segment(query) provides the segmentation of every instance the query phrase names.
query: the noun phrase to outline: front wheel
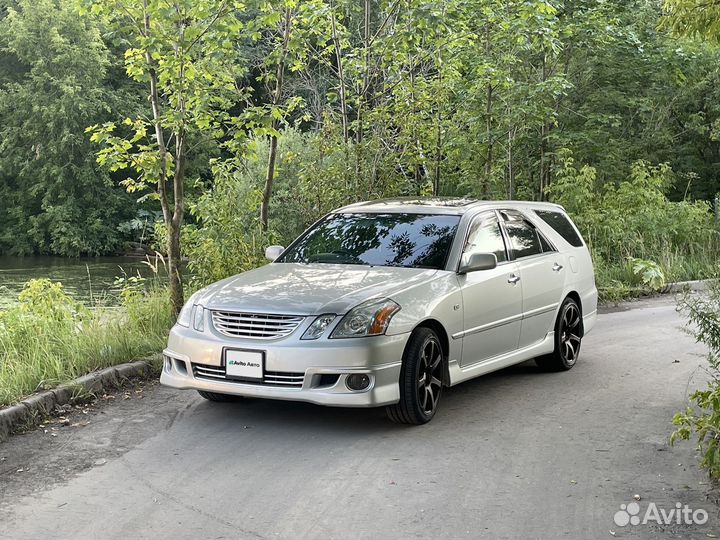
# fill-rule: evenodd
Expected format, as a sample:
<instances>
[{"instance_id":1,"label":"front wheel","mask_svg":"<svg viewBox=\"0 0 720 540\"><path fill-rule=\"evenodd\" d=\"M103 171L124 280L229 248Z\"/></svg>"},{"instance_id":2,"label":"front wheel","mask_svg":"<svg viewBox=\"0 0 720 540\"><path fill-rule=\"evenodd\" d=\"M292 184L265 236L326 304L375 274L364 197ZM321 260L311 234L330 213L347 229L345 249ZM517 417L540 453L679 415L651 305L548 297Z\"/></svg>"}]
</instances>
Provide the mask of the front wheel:
<instances>
[{"instance_id":1,"label":"front wheel","mask_svg":"<svg viewBox=\"0 0 720 540\"><path fill-rule=\"evenodd\" d=\"M536 358L536 364L543 369L550 371L565 371L571 369L578 360L582 338L582 318L580 309L576 301L568 296L561 306L555 326L555 348L551 354Z\"/></svg>"},{"instance_id":2,"label":"front wheel","mask_svg":"<svg viewBox=\"0 0 720 540\"><path fill-rule=\"evenodd\" d=\"M400 387L400 401L396 404L386 407L387 415L393 422L419 425L429 422L435 414L442 393L443 385L444 354L437 334L429 328L419 328L412 335L404 353L399 383Z\"/></svg>"}]
</instances>

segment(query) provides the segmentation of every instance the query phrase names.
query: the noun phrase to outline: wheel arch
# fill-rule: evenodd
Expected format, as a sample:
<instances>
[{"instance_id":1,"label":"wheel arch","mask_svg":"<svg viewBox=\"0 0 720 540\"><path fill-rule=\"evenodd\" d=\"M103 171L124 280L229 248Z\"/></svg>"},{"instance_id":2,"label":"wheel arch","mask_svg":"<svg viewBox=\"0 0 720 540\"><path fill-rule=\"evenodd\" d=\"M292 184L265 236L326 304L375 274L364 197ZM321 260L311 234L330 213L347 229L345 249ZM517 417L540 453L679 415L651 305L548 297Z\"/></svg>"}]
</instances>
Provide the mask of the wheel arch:
<instances>
[{"instance_id":1,"label":"wheel arch","mask_svg":"<svg viewBox=\"0 0 720 540\"><path fill-rule=\"evenodd\" d=\"M580 313L581 337L583 337L585 332L584 333L583 310L582 301L578 292L574 290L570 290L565 296L563 300L570 298L574 300L578 306Z\"/></svg>"},{"instance_id":2,"label":"wheel arch","mask_svg":"<svg viewBox=\"0 0 720 540\"><path fill-rule=\"evenodd\" d=\"M428 318L417 324L413 330L414 331L420 328L427 328L434 331L438 336L443 352L444 366L443 373L444 379L443 381L444 385L449 386L450 384L449 370L448 366L450 353L450 338L445 328L439 320L432 318Z\"/></svg>"}]
</instances>

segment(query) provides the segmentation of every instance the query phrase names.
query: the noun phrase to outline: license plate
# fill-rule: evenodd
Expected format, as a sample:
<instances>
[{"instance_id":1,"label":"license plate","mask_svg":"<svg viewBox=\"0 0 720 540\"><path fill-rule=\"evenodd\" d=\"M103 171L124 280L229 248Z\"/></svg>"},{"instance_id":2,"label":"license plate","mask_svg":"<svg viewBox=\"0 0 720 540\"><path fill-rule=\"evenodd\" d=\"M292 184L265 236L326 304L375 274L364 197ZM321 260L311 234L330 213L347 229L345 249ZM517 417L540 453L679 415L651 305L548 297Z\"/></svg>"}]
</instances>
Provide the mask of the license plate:
<instances>
[{"instance_id":1,"label":"license plate","mask_svg":"<svg viewBox=\"0 0 720 540\"><path fill-rule=\"evenodd\" d=\"M235 350L225 350L226 378L249 380L263 380L263 362L264 356L262 352L255 351Z\"/></svg>"}]
</instances>

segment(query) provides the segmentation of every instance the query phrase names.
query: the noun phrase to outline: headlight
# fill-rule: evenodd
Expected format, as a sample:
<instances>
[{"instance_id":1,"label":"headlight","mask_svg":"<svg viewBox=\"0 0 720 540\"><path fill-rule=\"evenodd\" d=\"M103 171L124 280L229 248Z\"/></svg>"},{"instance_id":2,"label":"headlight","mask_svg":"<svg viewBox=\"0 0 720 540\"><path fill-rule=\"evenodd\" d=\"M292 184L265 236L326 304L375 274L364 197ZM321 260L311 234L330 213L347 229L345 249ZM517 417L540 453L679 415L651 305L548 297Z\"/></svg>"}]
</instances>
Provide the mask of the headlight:
<instances>
[{"instance_id":1,"label":"headlight","mask_svg":"<svg viewBox=\"0 0 720 540\"><path fill-rule=\"evenodd\" d=\"M400 310L400 305L389 299L371 300L356 307L346 314L338 325L331 334L330 338L347 338L379 335L384 334L393 315Z\"/></svg>"},{"instance_id":2,"label":"headlight","mask_svg":"<svg viewBox=\"0 0 720 540\"><path fill-rule=\"evenodd\" d=\"M304 333L301 339L304 340L311 340L318 339L332 322L336 318L336 314L324 314L317 317Z\"/></svg>"},{"instance_id":3,"label":"headlight","mask_svg":"<svg viewBox=\"0 0 720 540\"><path fill-rule=\"evenodd\" d=\"M180 325L189 328L192 316L192 311L196 301L199 295L199 291L190 297L181 310L178 316L176 323Z\"/></svg>"},{"instance_id":4,"label":"headlight","mask_svg":"<svg viewBox=\"0 0 720 540\"><path fill-rule=\"evenodd\" d=\"M198 304L195 308L193 316L193 327L196 331L200 332L204 332L205 316L205 311L204 307Z\"/></svg>"}]
</instances>

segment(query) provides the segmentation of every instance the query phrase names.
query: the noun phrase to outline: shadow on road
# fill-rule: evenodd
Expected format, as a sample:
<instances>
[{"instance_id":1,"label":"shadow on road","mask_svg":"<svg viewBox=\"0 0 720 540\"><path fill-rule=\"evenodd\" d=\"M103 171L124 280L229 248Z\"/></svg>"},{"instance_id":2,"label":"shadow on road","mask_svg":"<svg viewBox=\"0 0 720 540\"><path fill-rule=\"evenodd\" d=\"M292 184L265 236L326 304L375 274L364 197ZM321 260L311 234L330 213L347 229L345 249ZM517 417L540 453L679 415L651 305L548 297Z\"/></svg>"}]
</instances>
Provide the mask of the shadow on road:
<instances>
[{"instance_id":1,"label":"shadow on road","mask_svg":"<svg viewBox=\"0 0 720 540\"><path fill-rule=\"evenodd\" d=\"M451 388L445 388L436 418L429 424L420 428L413 426L399 426L387 419L383 407L366 409L329 407L299 402L256 399L241 399L235 403L215 403L199 400L188 413L194 417L193 424L200 423L207 429L214 427L219 430L235 429L240 430L263 428L283 430L287 432L306 431L319 437L326 436L395 433L400 429L436 429L452 415L452 423L457 429L457 421L477 420L479 414L487 415L498 414L507 409L508 401L512 402L514 392L518 401L537 391L547 392L546 383L558 381L569 374L543 372L533 362L529 361L466 382Z\"/></svg>"}]
</instances>

